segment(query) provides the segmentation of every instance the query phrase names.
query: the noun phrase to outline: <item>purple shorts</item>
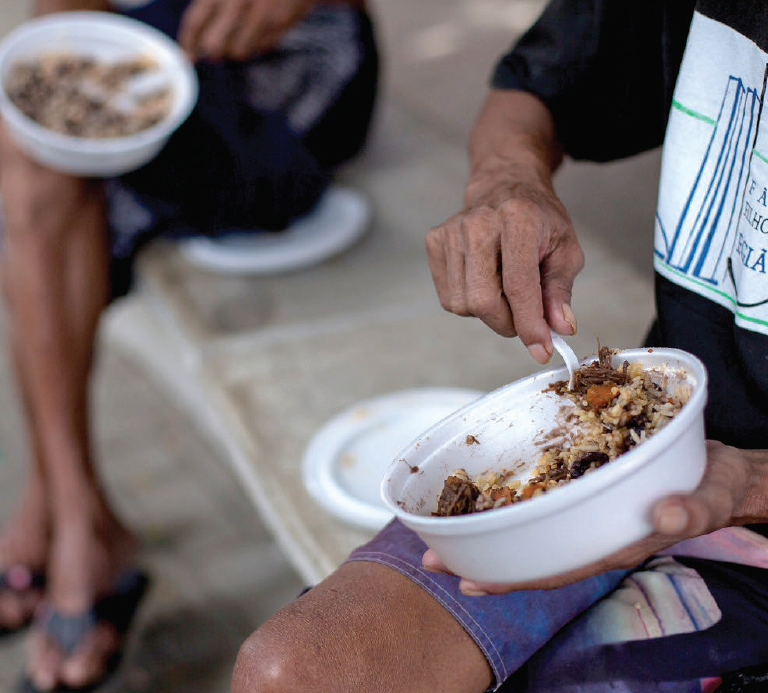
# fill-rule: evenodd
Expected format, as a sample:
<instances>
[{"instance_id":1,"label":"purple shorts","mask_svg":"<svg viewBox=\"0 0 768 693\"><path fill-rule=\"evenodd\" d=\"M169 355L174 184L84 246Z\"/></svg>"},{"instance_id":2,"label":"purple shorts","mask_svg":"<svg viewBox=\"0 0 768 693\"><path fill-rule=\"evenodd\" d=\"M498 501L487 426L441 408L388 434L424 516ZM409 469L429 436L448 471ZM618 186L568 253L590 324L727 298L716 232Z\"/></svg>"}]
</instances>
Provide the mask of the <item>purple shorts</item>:
<instances>
[{"instance_id":1,"label":"purple shorts","mask_svg":"<svg viewBox=\"0 0 768 693\"><path fill-rule=\"evenodd\" d=\"M422 570L421 559L426 547L416 534L394 520L369 542L355 550L348 559L378 562L412 579L449 611L472 637L486 657L496 680L490 690L538 693L674 693L709 693L726 684L728 673L768 662L768 539L742 528L731 528L681 544L631 570L609 572L556 590L519 592L482 597L466 597L458 591L458 578Z\"/></svg>"}]
</instances>

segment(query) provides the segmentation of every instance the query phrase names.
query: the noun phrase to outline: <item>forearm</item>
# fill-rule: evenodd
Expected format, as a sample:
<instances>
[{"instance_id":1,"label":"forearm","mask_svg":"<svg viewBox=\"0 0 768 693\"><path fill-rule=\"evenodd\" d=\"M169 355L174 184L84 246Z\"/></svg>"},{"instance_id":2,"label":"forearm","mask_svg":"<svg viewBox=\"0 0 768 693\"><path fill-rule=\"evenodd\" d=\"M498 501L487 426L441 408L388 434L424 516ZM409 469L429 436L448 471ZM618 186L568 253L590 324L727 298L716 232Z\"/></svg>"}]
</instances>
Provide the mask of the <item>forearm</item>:
<instances>
[{"instance_id":1,"label":"forearm","mask_svg":"<svg viewBox=\"0 0 768 693\"><path fill-rule=\"evenodd\" d=\"M474 127L469 143L470 175L464 201L468 206L494 195L494 190L500 190L518 182L539 185L550 190L552 174L562 160L562 150L558 142L552 116L543 102L531 94L519 91L493 90L489 95Z\"/></svg>"},{"instance_id":2,"label":"forearm","mask_svg":"<svg viewBox=\"0 0 768 693\"><path fill-rule=\"evenodd\" d=\"M107 11L111 9L110 0L33 0L32 7L32 12L36 16L55 12L77 10L102 11Z\"/></svg>"}]
</instances>

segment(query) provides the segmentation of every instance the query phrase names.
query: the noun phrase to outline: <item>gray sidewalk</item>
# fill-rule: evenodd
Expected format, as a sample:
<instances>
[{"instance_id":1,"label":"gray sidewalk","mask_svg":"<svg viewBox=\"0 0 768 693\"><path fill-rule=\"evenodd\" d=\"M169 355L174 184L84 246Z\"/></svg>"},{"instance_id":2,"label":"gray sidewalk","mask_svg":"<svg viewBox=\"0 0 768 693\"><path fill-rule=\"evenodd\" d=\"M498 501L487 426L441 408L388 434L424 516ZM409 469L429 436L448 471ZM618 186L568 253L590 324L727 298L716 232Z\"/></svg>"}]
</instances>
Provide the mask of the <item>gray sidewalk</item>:
<instances>
[{"instance_id":1,"label":"gray sidewalk","mask_svg":"<svg viewBox=\"0 0 768 693\"><path fill-rule=\"evenodd\" d=\"M297 400L305 405L281 435L280 459L293 464L312 428L358 396L396 389L410 383L393 381L397 341L382 339L379 324L397 324L396 335L420 335L423 350L446 334L456 338L456 352L444 348L438 360L444 370L432 370L412 385L439 384L492 388L536 368L519 345L498 338L474 322L442 314L432 292L423 252L423 234L459 207L465 171L465 136L480 105L492 59L536 16L541 0L443 0L381 0L374 2L385 67L382 98L370 145L363 156L343 172L343 181L368 193L375 211L371 232L346 254L308 272L267 280L216 277L187 267L171 249L156 248L147 256L142 290L113 308L106 322L95 384L96 439L107 488L124 516L145 538L144 559L155 575L155 587L141 615L120 690L129 693L225 693L238 644L261 622L293 597L307 580L320 576L333 566L304 561L284 549L297 546L280 536L280 549L254 507L253 497L233 461L230 431L217 429L184 369L194 359L208 359L224 404L239 415L250 444L271 445L270 430ZM650 240L657 157L653 154L609 167L568 164L557 182L581 235L589 260L574 301L583 329L573 346L584 354L591 350L595 336L616 347L636 345L650 320ZM23 477L24 450L7 357L0 353L0 520L9 512ZM0 642L0 692L10 691L22 663L22 637ZM191 348L176 353L177 373L163 359L159 326ZM16 0L0 0L5 25L21 18ZM318 359L318 342L341 355L333 362ZM459 348L465 339L479 350L465 361Z\"/></svg>"}]
</instances>

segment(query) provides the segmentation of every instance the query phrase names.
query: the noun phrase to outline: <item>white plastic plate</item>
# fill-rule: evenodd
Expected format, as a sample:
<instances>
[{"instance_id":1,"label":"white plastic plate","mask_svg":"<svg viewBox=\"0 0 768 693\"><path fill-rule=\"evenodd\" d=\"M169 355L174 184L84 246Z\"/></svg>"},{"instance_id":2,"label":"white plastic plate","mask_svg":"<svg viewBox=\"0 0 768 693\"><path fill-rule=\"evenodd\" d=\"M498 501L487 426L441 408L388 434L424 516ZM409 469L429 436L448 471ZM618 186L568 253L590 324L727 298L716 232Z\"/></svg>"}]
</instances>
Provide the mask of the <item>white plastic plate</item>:
<instances>
[{"instance_id":1,"label":"white plastic plate","mask_svg":"<svg viewBox=\"0 0 768 693\"><path fill-rule=\"evenodd\" d=\"M362 236L370 222L370 205L362 193L340 186L330 186L321 197L316 206L306 215L296 220L281 232L256 231L232 232L216 238L196 237L180 242L180 248L185 258L193 265L213 272L261 276L282 273L313 266L345 250Z\"/></svg>"},{"instance_id":2,"label":"white plastic plate","mask_svg":"<svg viewBox=\"0 0 768 693\"><path fill-rule=\"evenodd\" d=\"M315 500L331 514L349 523L369 530L378 530L392 517L392 513L386 508L380 494L380 484L386 470L392 461L408 444L430 427L463 406L483 395L481 391L456 388L425 388L394 392L361 402L339 413L320 428L310 441L303 456L303 477L306 488Z\"/></svg>"}]
</instances>

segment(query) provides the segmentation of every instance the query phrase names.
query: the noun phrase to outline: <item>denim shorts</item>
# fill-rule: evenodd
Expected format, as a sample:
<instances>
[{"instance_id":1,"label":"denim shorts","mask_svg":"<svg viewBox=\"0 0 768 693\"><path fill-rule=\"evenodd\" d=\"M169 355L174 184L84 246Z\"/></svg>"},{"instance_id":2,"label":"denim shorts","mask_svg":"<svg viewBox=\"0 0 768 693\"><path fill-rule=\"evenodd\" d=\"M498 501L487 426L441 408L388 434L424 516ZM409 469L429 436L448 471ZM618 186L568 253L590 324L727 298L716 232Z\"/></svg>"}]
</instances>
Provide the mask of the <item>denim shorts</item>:
<instances>
[{"instance_id":1,"label":"denim shorts","mask_svg":"<svg viewBox=\"0 0 768 693\"><path fill-rule=\"evenodd\" d=\"M556 590L519 592L481 597L467 597L459 592L457 577L422 570L421 558L427 546L416 535L395 519L368 543L354 550L348 561L373 561L395 570L417 583L461 624L485 655L495 680L491 690L537 693L700 693L715 690L726 673L768 661L768 539L742 528L732 528L682 543L633 569L609 572Z\"/></svg>"}]
</instances>

